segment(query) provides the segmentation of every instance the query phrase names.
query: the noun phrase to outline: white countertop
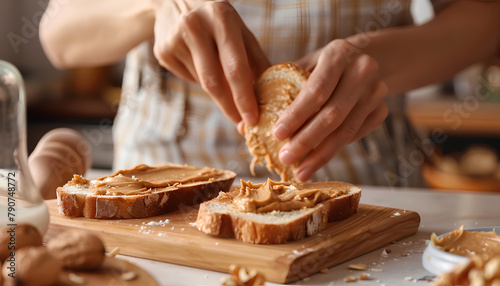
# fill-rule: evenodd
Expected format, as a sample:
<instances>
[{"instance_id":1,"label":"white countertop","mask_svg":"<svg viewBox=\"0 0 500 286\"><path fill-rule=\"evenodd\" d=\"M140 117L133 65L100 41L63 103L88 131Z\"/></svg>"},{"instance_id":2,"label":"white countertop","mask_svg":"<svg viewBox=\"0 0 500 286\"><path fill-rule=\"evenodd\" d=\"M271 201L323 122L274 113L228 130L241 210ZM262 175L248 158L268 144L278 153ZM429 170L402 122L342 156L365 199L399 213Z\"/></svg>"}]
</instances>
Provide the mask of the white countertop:
<instances>
[{"instance_id":1,"label":"white countertop","mask_svg":"<svg viewBox=\"0 0 500 286\"><path fill-rule=\"evenodd\" d=\"M405 239L333 267L326 274L320 273L288 285L406 285L431 285L422 279L433 275L422 267L422 254L426 246L426 241L432 233L442 234L458 228L462 225L466 228L494 226L500 226L500 194L455 191L441 192L424 189L398 188L363 186L361 203L405 209L416 211L421 217L421 223L417 233ZM149 272L160 285L190 285L220 285L220 278L229 276L227 274L160 262L119 255L119 257L134 263ZM348 269L348 264L368 264L368 271L363 271L371 274L372 280L349 283L344 282L344 278L351 275L357 277L361 272ZM393 251L386 255L382 253L385 248L389 248ZM266 282L268 286L280 284Z\"/></svg>"}]
</instances>

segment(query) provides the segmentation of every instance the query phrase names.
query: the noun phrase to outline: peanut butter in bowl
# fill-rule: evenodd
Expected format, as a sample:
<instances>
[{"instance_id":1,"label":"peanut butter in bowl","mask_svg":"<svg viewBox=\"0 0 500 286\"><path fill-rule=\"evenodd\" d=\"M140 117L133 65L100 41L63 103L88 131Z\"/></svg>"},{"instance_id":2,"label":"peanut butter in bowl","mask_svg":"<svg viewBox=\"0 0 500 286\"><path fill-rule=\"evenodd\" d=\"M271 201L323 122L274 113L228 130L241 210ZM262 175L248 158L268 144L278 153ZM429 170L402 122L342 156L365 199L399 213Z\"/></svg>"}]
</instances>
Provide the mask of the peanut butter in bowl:
<instances>
[{"instance_id":1,"label":"peanut butter in bowl","mask_svg":"<svg viewBox=\"0 0 500 286\"><path fill-rule=\"evenodd\" d=\"M462 225L460 228L445 234L438 236L433 233L430 239L429 244L423 253L422 262L425 269L434 274L439 275L435 285L456 285L454 284L441 284L442 276L450 277L456 275L465 275L463 278L467 280L468 272L475 268L479 268L471 272L473 276L476 271L483 271L484 266L491 260L500 255L500 227L486 227L466 229Z\"/></svg>"},{"instance_id":2,"label":"peanut butter in bowl","mask_svg":"<svg viewBox=\"0 0 500 286\"><path fill-rule=\"evenodd\" d=\"M431 243L437 248L449 253L468 257L479 256L484 260L485 260L500 252L500 235L493 229L485 231L464 230L463 225L458 229L453 231L446 235L439 237L433 233L431 237Z\"/></svg>"}]
</instances>

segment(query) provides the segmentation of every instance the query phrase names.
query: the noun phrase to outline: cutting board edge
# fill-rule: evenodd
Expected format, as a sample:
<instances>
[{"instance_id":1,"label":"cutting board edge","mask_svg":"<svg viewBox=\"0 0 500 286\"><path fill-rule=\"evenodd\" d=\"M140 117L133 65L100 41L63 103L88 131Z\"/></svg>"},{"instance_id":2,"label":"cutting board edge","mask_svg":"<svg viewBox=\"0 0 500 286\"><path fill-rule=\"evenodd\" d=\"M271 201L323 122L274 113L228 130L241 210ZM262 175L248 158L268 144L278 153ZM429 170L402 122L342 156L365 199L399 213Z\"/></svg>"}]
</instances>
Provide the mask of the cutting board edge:
<instances>
[{"instance_id":1,"label":"cutting board edge","mask_svg":"<svg viewBox=\"0 0 500 286\"><path fill-rule=\"evenodd\" d=\"M326 263L320 266L315 267L310 270L298 275L294 272L294 268L298 265L304 265L298 261L309 258L306 256L311 256L318 255L318 251L313 252L305 256L297 257L290 266L285 279L277 283L283 283L285 284L292 283L320 272L323 268L329 268L340 264L360 256L368 253L385 246L413 235L417 232L420 225L421 217L417 212L413 211L405 210L405 214L399 222L395 225L391 225L391 228L402 226L406 226L406 230L400 233L400 235L395 237L390 241L385 239L379 243L372 244L369 249L365 251L360 251L351 255L341 255L342 259L330 260L330 263ZM317 262L326 261L332 257L332 254L326 257L324 256ZM387 209L400 210L395 208L389 208ZM373 206L371 205L363 204L363 206ZM378 226L377 225L373 225L372 229ZM414 224L408 225L407 223L411 222Z\"/></svg>"}]
</instances>

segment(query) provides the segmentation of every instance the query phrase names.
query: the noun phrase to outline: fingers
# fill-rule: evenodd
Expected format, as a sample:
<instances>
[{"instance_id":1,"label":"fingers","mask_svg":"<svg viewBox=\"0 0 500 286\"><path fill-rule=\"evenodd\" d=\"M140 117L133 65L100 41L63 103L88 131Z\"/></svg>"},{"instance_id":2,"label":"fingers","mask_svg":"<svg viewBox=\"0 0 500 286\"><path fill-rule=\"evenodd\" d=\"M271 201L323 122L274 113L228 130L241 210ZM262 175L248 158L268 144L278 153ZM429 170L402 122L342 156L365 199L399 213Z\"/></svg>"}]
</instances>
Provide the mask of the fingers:
<instances>
[{"instance_id":1,"label":"fingers","mask_svg":"<svg viewBox=\"0 0 500 286\"><path fill-rule=\"evenodd\" d=\"M193 66L191 54L182 37L179 36L179 26L171 25L169 21L180 21L181 18L179 14L181 11L179 6L173 1L168 1L159 7L158 14L156 18L154 30L155 34L155 41L153 51L156 58L161 65L178 77L189 82L197 82L198 80L196 73ZM176 35L171 37L171 34Z\"/></svg>"},{"instance_id":2,"label":"fingers","mask_svg":"<svg viewBox=\"0 0 500 286\"><path fill-rule=\"evenodd\" d=\"M296 143L294 138L284 146L280 154L280 160L286 164L290 164L282 159L289 155L284 152L296 152L292 155L297 156L295 160L301 160L306 154L307 156L295 171L298 178L302 181L306 177L310 177L318 169L329 161L343 146L348 144L355 135L365 120L368 114L366 111L364 106L356 106L343 123L335 132L328 133L326 137L321 140L318 140L319 145L314 148L305 147L301 149Z\"/></svg>"},{"instance_id":3,"label":"fingers","mask_svg":"<svg viewBox=\"0 0 500 286\"><path fill-rule=\"evenodd\" d=\"M349 66L346 70L341 81L335 89L332 95L307 124L295 135L291 139L282 149L280 153L280 160L285 164L292 164L299 161L312 150L330 134L335 131L343 124L342 132L338 135L343 135L343 131L353 135L347 140L349 140L356 134L364 119L374 108L378 103L378 99L373 96L374 91L372 85L373 79L371 78L378 68L377 65L372 62L370 57L366 56L359 59L356 64ZM356 113L357 118L348 120L347 116L351 116ZM367 82L366 86L358 84L364 80ZM360 100L362 96L364 96L362 103ZM359 124L353 124L353 121L357 123L360 120ZM357 110L352 110L356 106ZM319 64L317 68L321 68ZM372 105L375 101L376 105Z\"/></svg>"},{"instance_id":4,"label":"fingers","mask_svg":"<svg viewBox=\"0 0 500 286\"><path fill-rule=\"evenodd\" d=\"M374 104L365 105L361 104L356 105L339 128L325 138L300 164L294 172L300 181L308 181L315 172L330 161L338 152L344 146L358 140L377 128L383 122L387 115L387 106L384 99L387 93L387 85L382 82L378 82L372 95L379 101L374 100Z\"/></svg>"},{"instance_id":5,"label":"fingers","mask_svg":"<svg viewBox=\"0 0 500 286\"><path fill-rule=\"evenodd\" d=\"M357 141L376 129L383 123L388 114L388 108L385 100L382 100L374 111L370 113L368 117L365 120L355 136L350 140L349 144ZM383 82L379 82L377 89L379 96L383 98L388 94L388 89L387 85Z\"/></svg>"},{"instance_id":6,"label":"fingers","mask_svg":"<svg viewBox=\"0 0 500 286\"><path fill-rule=\"evenodd\" d=\"M247 53L248 61L252 70L253 76L253 81L256 81L261 74L271 65L269 60L263 51L254 35L246 27L243 31L243 38L245 46L247 49Z\"/></svg>"},{"instance_id":7,"label":"fingers","mask_svg":"<svg viewBox=\"0 0 500 286\"><path fill-rule=\"evenodd\" d=\"M239 121L241 122L238 122L237 127L237 131L238 131L240 135L245 135L245 125L243 121Z\"/></svg>"},{"instance_id":8,"label":"fingers","mask_svg":"<svg viewBox=\"0 0 500 286\"><path fill-rule=\"evenodd\" d=\"M210 33L199 32L203 30L205 23L198 18L193 14L188 14L185 18L183 27L185 27L184 40L186 44L189 48L192 59L193 70L195 70L199 82L204 90L212 96L223 113L236 125L241 119L232 97L231 92L224 77L222 66L218 59L219 55L215 41Z\"/></svg>"},{"instance_id":9,"label":"fingers","mask_svg":"<svg viewBox=\"0 0 500 286\"><path fill-rule=\"evenodd\" d=\"M296 61L295 62L296 64L300 66L304 69L310 72L315 68L317 61L318 63L318 58L321 53L321 49L319 50L308 54Z\"/></svg>"},{"instance_id":10,"label":"fingers","mask_svg":"<svg viewBox=\"0 0 500 286\"><path fill-rule=\"evenodd\" d=\"M257 103L253 89L253 75L250 68L247 55L247 48L244 42L242 32L243 24L232 7L226 3L222 2L218 2L217 9L214 9L214 17L222 20L215 22L214 29L214 35L219 53L219 59L227 82L229 86L236 106L245 123L249 125L256 125L258 118L258 112Z\"/></svg>"},{"instance_id":11,"label":"fingers","mask_svg":"<svg viewBox=\"0 0 500 286\"><path fill-rule=\"evenodd\" d=\"M170 5L161 12L155 24L155 54L161 65L183 80L199 82L203 88L214 100L226 116L236 125L243 118L246 124L253 125L258 121L258 110L253 88L254 81L270 64L254 36L246 27L233 7L227 1L214 1L204 2L195 8L175 4L176 2L185 3L182 1L169 1ZM169 15L171 20L163 15Z\"/></svg>"},{"instance_id":12,"label":"fingers","mask_svg":"<svg viewBox=\"0 0 500 286\"><path fill-rule=\"evenodd\" d=\"M172 50L176 53L169 54L164 52L162 56L156 56L161 66L165 67L167 70L171 71L174 75L183 80L189 82L194 83L199 81L196 71L194 67L191 55L189 51L183 42L176 45L179 48Z\"/></svg>"},{"instance_id":13,"label":"fingers","mask_svg":"<svg viewBox=\"0 0 500 286\"><path fill-rule=\"evenodd\" d=\"M319 56L317 66L312 72L306 83L297 97L281 115L273 129L273 135L279 140L283 140L291 136L328 101L333 91L336 87L347 65L342 54L336 50L343 48L338 44L326 50Z\"/></svg>"}]
</instances>

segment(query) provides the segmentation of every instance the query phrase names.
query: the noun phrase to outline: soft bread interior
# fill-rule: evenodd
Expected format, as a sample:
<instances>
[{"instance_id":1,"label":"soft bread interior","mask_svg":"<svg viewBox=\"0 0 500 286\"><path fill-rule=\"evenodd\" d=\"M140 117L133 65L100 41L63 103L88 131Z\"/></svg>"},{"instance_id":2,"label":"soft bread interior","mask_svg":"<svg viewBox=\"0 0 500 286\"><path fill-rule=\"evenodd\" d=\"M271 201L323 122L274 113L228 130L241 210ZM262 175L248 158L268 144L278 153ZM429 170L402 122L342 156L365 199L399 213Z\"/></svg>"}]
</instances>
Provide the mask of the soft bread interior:
<instances>
[{"instance_id":1,"label":"soft bread interior","mask_svg":"<svg viewBox=\"0 0 500 286\"><path fill-rule=\"evenodd\" d=\"M256 87L257 87L265 83L268 83L277 80L284 80L294 85L298 92L293 93L294 99L300 90L301 90L309 75L305 70L303 70L297 66L290 63L276 65L265 71L256 83Z\"/></svg>"},{"instance_id":2,"label":"soft bread interior","mask_svg":"<svg viewBox=\"0 0 500 286\"><path fill-rule=\"evenodd\" d=\"M314 212L315 208L304 209L288 211L275 211L264 213L240 212L236 210L233 204L229 203L225 203L205 202L204 206L206 210L214 213L225 214L230 214L234 216L242 218L263 224L277 224L275 225L285 224L289 223L304 216L304 215L309 213Z\"/></svg>"}]
</instances>

